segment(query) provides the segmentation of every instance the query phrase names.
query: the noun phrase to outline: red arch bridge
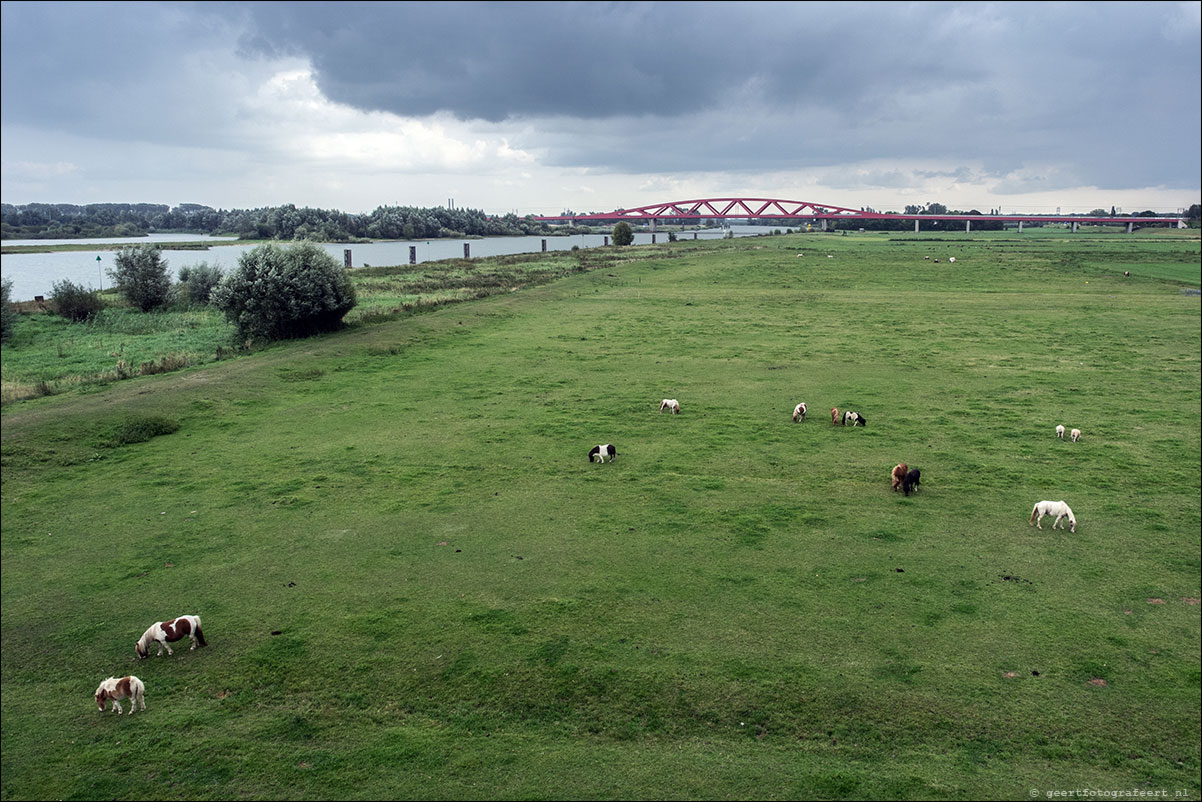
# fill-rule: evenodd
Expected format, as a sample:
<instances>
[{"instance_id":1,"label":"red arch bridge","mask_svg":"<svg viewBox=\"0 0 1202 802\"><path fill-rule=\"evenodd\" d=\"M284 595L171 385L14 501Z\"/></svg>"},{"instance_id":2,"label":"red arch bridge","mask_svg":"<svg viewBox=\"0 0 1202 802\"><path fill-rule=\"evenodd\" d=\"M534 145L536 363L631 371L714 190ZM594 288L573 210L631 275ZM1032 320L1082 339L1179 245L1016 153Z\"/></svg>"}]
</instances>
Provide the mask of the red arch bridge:
<instances>
[{"instance_id":1,"label":"red arch bridge","mask_svg":"<svg viewBox=\"0 0 1202 802\"><path fill-rule=\"evenodd\" d=\"M803 201L757 198L709 198L653 204L631 209L618 209L612 212L535 217L536 221L573 223L625 221L649 225L654 232L657 222L744 219L806 220L819 224L822 230L827 230L830 221L914 221L915 232L922 221L965 222L965 231L971 231L972 222L1002 222L1017 223L1020 233L1024 223L1070 223L1074 232L1080 224L1126 225L1129 233L1137 226L1153 224L1173 224L1181 228L1185 227L1184 217L1166 217L1050 215L906 214L874 212Z\"/></svg>"}]
</instances>

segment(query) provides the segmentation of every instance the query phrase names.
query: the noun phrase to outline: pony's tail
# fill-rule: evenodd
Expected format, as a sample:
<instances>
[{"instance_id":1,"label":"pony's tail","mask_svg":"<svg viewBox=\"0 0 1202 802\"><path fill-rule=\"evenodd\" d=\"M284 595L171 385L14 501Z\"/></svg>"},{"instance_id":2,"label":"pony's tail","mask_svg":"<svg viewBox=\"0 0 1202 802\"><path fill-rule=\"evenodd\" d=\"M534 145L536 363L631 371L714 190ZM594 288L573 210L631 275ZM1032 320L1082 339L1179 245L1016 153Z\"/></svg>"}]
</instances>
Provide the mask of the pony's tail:
<instances>
[{"instance_id":1,"label":"pony's tail","mask_svg":"<svg viewBox=\"0 0 1202 802\"><path fill-rule=\"evenodd\" d=\"M1034 506L1029 521L1029 525L1034 525L1035 520L1036 512L1038 508L1038 504Z\"/></svg>"},{"instance_id":2,"label":"pony's tail","mask_svg":"<svg viewBox=\"0 0 1202 802\"><path fill-rule=\"evenodd\" d=\"M199 618L197 619L196 634L199 646L204 647L208 645L204 637L200 623Z\"/></svg>"}]
</instances>

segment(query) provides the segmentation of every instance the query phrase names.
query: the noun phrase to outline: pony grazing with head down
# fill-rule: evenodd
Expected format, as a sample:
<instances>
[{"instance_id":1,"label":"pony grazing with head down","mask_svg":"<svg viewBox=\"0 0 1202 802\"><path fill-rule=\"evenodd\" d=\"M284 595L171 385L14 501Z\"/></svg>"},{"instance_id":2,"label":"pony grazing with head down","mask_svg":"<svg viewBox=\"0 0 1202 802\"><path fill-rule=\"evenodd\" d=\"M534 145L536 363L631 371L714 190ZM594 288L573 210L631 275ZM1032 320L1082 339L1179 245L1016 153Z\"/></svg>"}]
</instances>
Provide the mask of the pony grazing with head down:
<instances>
[{"instance_id":1,"label":"pony grazing with head down","mask_svg":"<svg viewBox=\"0 0 1202 802\"><path fill-rule=\"evenodd\" d=\"M804 421L807 413L807 406L805 402L801 402L794 408L792 419L795 423Z\"/></svg>"},{"instance_id":2,"label":"pony grazing with head down","mask_svg":"<svg viewBox=\"0 0 1202 802\"><path fill-rule=\"evenodd\" d=\"M588 454L590 462L603 463L608 460L611 464L616 456L616 448L611 444L606 444L593 447Z\"/></svg>"},{"instance_id":3,"label":"pony grazing with head down","mask_svg":"<svg viewBox=\"0 0 1202 802\"><path fill-rule=\"evenodd\" d=\"M124 699L130 699L130 709L128 714L132 715L139 706L145 711L144 692L144 685L140 679L133 675L120 678L109 677L100 684L95 693L95 699L100 711L104 711L107 702L111 699L113 710L116 714L121 714L122 710L119 700Z\"/></svg>"},{"instance_id":4,"label":"pony grazing with head down","mask_svg":"<svg viewBox=\"0 0 1202 802\"><path fill-rule=\"evenodd\" d=\"M1052 528L1056 529L1058 523L1061 530L1065 529L1061 519L1067 518L1069 522L1069 531L1075 533L1076 520L1072 511L1064 501L1051 501L1045 500L1037 503L1034 507L1029 520L1029 525L1033 525L1042 530L1040 522L1045 515L1054 515L1055 519Z\"/></svg>"},{"instance_id":5,"label":"pony grazing with head down","mask_svg":"<svg viewBox=\"0 0 1202 802\"><path fill-rule=\"evenodd\" d=\"M680 414L680 405L676 399L662 399L660 407L660 411L668 410L673 414Z\"/></svg>"},{"instance_id":6,"label":"pony grazing with head down","mask_svg":"<svg viewBox=\"0 0 1202 802\"><path fill-rule=\"evenodd\" d=\"M905 475L902 481L902 488L904 495L908 497L911 491L916 492L920 485L921 471L917 468L911 468Z\"/></svg>"},{"instance_id":7,"label":"pony grazing with head down","mask_svg":"<svg viewBox=\"0 0 1202 802\"><path fill-rule=\"evenodd\" d=\"M169 621L157 622L147 629L136 644L135 649L137 656L144 659L149 656L149 650L152 643L158 642L157 656L161 656L165 647L169 656L173 653L168 643L180 640L186 636L192 640L191 650L207 645L202 631L200 617L193 615L186 615Z\"/></svg>"}]
</instances>

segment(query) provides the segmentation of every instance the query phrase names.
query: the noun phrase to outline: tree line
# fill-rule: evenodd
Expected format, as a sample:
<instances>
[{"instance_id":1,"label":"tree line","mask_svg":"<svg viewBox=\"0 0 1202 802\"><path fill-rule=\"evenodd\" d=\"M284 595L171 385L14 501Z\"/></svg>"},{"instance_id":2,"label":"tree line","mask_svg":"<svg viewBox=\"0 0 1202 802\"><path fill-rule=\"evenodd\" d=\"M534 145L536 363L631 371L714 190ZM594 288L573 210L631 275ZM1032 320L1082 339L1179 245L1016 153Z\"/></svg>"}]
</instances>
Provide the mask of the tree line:
<instances>
[{"instance_id":1,"label":"tree line","mask_svg":"<svg viewBox=\"0 0 1202 802\"><path fill-rule=\"evenodd\" d=\"M224 210L188 203L179 205L102 203L85 205L36 203L20 205L0 204L0 239L37 239L130 236L171 232L237 236L244 239L344 242L368 239L431 239L440 237L530 235L565 232L563 225L554 227L511 213L499 217L486 215L483 211L467 208L381 206L366 215L287 204L275 207ZM587 227L569 227L568 233L586 233Z\"/></svg>"}]
</instances>

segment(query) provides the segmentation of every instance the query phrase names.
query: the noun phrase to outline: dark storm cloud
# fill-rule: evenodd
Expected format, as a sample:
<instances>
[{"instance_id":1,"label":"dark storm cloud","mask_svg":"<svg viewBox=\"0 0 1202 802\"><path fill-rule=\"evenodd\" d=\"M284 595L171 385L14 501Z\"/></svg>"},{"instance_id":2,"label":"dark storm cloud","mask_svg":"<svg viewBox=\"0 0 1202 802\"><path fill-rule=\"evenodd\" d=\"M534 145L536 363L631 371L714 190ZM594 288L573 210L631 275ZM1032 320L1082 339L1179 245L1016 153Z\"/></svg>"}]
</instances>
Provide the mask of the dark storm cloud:
<instances>
[{"instance_id":1,"label":"dark storm cloud","mask_svg":"<svg viewBox=\"0 0 1202 802\"><path fill-rule=\"evenodd\" d=\"M756 169L809 166L872 158L960 158L1002 163L1077 160L1083 181L1119 177L1123 185L1196 183L1199 168L1199 40L1188 4L1051 4L753 3L741 4L545 3L265 3L246 6L256 26L243 44L253 52L302 54L313 63L318 84L328 97L361 109L416 116L442 111L467 119L494 121L528 118L543 120L536 139L516 143L525 147L546 147L551 164L622 169ZM1176 160L1164 159L1163 147L1176 150Z\"/></svg>"}]
</instances>

